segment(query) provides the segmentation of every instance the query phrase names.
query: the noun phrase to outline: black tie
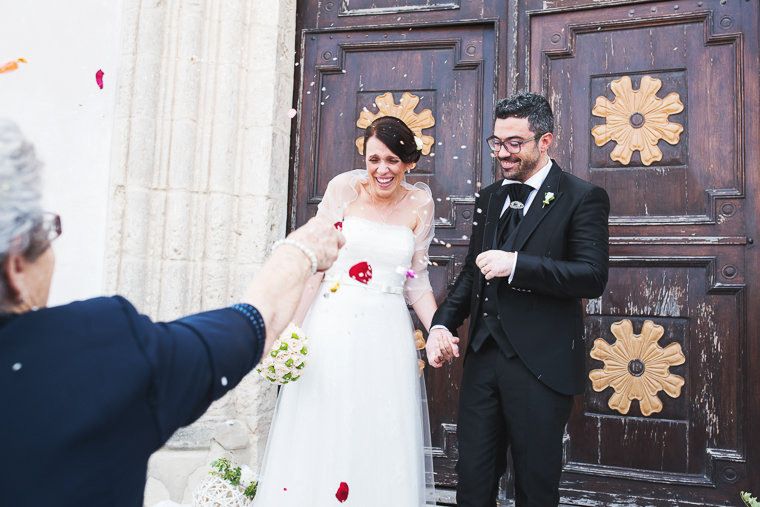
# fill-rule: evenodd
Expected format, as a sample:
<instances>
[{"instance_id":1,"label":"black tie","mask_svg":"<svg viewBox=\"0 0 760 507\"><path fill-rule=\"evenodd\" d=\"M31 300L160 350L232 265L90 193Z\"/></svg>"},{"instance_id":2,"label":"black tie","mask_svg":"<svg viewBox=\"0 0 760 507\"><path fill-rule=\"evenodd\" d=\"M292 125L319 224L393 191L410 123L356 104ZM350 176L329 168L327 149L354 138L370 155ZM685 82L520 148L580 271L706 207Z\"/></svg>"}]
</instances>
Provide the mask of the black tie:
<instances>
[{"instance_id":1,"label":"black tie","mask_svg":"<svg viewBox=\"0 0 760 507\"><path fill-rule=\"evenodd\" d=\"M510 236L524 216L524 205L533 189L530 185L522 184L508 184L508 192L510 199L510 205L500 218L499 223L499 232L496 247L501 248ZM515 205L519 202L523 206Z\"/></svg>"}]
</instances>

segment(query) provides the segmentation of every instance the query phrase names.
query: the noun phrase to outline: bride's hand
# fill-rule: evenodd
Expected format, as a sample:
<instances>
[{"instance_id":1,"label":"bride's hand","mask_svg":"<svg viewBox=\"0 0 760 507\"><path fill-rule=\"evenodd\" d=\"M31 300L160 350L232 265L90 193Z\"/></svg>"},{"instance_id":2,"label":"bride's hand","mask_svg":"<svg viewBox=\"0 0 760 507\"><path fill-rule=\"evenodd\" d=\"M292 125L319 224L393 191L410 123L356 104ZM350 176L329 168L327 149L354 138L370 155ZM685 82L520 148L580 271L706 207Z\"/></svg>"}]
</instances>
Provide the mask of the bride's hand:
<instances>
[{"instance_id":1,"label":"bride's hand","mask_svg":"<svg viewBox=\"0 0 760 507\"><path fill-rule=\"evenodd\" d=\"M444 362L454 357L459 357L459 352L458 345L459 339L455 337L447 330L443 328L437 328L430 331L426 347L426 353L428 362L432 367L437 368L441 367Z\"/></svg>"}]
</instances>

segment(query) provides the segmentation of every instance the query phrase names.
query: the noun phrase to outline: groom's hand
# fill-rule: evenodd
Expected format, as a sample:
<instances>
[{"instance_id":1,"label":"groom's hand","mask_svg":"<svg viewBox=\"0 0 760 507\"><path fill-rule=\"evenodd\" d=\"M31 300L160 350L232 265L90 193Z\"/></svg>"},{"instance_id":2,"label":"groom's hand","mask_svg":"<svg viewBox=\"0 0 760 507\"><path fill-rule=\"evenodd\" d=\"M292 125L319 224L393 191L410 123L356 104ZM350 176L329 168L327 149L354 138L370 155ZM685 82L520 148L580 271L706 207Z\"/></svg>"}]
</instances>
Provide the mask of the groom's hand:
<instances>
[{"instance_id":1,"label":"groom's hand","mask_svg":"<svg viewBox=\"0 0 760 507\"><path fill-rule=\"evenodd\" d=\"M490 250L481 253L476 259L476 264L487 280L497 277L508 277L512 274L515 252L507 252L500 250Z\"/></svg>"},{"instance_id":2,"label":"groom's hand","mask_svg":"<svg viewBox=\"0 0 760 507\"><path fill-rule=\"evenodd\" d=\"M426 345L426 353L428 362L432 367L437 368L441 367L444 362L454 357L459 357L459 352L458 345L459 339L455 337L447 330L443 328L437 328L430 331Z\"/></svg>"}]
</instances>

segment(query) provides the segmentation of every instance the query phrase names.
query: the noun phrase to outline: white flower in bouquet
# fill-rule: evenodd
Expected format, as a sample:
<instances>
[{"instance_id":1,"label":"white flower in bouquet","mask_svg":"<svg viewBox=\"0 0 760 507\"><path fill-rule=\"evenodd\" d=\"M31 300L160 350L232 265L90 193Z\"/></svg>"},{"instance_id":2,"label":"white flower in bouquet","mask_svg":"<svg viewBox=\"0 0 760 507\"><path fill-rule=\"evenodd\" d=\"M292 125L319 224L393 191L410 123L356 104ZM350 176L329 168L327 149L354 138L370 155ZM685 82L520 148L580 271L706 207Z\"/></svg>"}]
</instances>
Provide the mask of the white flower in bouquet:
<instances>
[{"instance_id":1,"label":"white flower in bouquet","mask_svg":"<svg viewBox=\"0 0 760 507\"><path fill-rule=\"evenodd\" d=\"M258 481L258 476L251 468L246 465L243 465L241 470L240 481L241 485L245 488Z\"/></svg>"},{"instance_id":2,"label":"white flower in bouquet","mask_svg":"<svg viewBox=\"0 0 760 507\"><path fill-rule=\"evenodd\" d=\"M289 372L290 374L290 368L289 368L283 364L276 364L274 365L275 371L275 375L276 377L281 379L285 377Z\"/></svg>"}]
</instances>

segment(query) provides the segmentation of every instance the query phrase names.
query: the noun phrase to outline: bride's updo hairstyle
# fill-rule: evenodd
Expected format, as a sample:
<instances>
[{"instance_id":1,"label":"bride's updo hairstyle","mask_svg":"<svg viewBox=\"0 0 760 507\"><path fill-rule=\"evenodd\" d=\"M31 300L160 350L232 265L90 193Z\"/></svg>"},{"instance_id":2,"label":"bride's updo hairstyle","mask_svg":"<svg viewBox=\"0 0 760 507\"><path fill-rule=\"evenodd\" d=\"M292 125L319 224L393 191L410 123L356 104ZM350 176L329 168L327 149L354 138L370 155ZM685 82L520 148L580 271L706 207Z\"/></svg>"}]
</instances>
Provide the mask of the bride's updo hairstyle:
<instances>
[{"instance_id":1,"label":"bride's updo hairstyle","mask_svg":"<svg viewBox=\"0 0 760 507\"><path fill-rule=\"evenodd\" d=\"M419 160L421 153L417 148L413 133L403 121L393 116L384 116L375 120L365 129L364 138L365 155L366 151L367 142L370 138L375 137L388 147L388 149L401 159L405 163L415 163Z\"/></svg>"}]
</instances>

